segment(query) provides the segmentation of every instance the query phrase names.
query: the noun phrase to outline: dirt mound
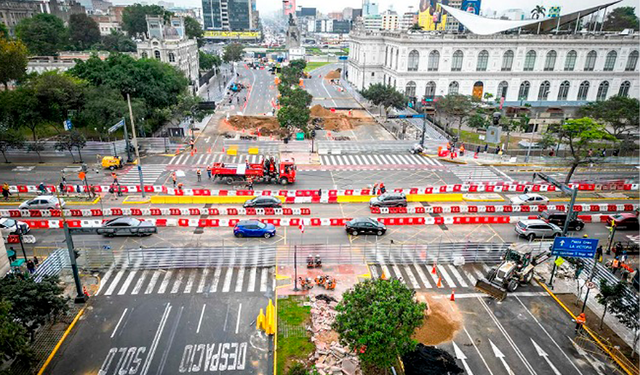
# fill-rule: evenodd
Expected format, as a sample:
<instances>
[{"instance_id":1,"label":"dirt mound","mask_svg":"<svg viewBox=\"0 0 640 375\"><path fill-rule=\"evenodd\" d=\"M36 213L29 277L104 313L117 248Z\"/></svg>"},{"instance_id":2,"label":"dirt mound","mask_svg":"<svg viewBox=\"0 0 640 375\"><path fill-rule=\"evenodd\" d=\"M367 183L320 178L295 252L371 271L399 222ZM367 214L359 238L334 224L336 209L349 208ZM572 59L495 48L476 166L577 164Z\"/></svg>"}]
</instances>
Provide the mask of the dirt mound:
<instances>
[{"instance_id":1,"label":"dirt mound","mask_svg":"<svg viewBox=\"0 0 640 375\"><path fill-rule=\"evenodd\" d=\"M329 110L318 104L317 104L310 108L310 115L316 117L333 117L338 116L334 113L333 113Z\"/></svg>"},{"instance_id":2,"label":"dirt mound","mask_svg":"<svg viewBox=\"0 0 640 375\"><path fill-rule=\"evenodd\" d=\"M330 72L326 74L324 78L327 79L339 79L340 77L340 72L337 70L333 70L335 71L330 71Z\"/></svg>"},{"instance_id":3,"label":"dirt mound","mask_svg":"<svg viewBox=\"0 0 640 375\"><path fill-rule=\"evenodd\" d=\"M257 134L258 132L263 136L271 136L269 135L282 136L288 133L285 128L280 127L276 117L243 116L231 116L228 121L224 119L221 120L223 124L227 123L230 128L229 130L248 130L250 134ZM221 129L225 127L222 125Z\"/></svg>"},{"instance_id":4,"label":"dirt mound","mask_svg":"<svg viewBox=\"0 0 640 375\"><path fill-rule=\"evenodd\" d=\"M425 318L421 327L416 330L413 337L417 341L426 345L437 345L443 342L447 342L452 340L457 332L462 328L462 317L459 311L455 308L452 310L447 300L441 299L434 299L431 295L426 295L426 299L429 307L429 313Z\"/></svg>"}]
</instances>

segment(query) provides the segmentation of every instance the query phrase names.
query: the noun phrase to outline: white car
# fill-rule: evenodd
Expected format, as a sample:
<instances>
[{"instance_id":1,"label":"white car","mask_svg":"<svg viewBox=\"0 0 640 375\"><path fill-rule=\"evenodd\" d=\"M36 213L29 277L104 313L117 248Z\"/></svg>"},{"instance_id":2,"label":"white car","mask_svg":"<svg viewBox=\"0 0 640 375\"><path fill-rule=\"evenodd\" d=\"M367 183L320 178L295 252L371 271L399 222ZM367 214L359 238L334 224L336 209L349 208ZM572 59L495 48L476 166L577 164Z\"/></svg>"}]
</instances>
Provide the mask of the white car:
<instances>
[{"instance_id":1,"label":"white car","mask_svg":"<svg viewBox=\"0 0 640 375\"><path fill-rule=\"evenodd\" d=\"M513 205L545 205L549 203L549 199L539 194L528 193L526 194L522 194L517 196L513 196L509 197L510 200Z\"/></svg>"},{"instance_id":2,"label":"white car","mask_svg":"<svg viewBox=\"0 0 640 375\"><path fill-rule=\"evenodd\" d=\"M13 234L17 234L16 229L16 225L22 229L22 234L26 234L30 231L30 227L27 223L19 221L9 218L0 218L0 232L2 233L2 237L5 238L9 235Z\"/></svg>"},{"instance_id":3,"label":"white car","mask_svg":"<svg viewBox=\"0 0 640 375\"><path fill-rule=\"evenodd\" d=\"M66 204L63 198L58 199L57 197L53 196L49 196L41 195L43 196L38 196L22 203L18 208L22 210L37 209L47 209L51 210L64 208Z\"/></svg>"}]
</instances>

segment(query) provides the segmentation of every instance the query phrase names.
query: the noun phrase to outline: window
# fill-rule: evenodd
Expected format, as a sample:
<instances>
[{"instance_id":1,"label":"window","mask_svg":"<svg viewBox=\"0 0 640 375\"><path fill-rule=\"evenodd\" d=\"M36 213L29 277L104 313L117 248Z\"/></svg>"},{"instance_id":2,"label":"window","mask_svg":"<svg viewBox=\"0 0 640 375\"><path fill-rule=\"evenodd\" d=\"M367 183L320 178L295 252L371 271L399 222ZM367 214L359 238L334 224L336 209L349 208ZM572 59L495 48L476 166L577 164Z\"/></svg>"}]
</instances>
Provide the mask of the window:
<instances>
[{"instance_id":1,"label":"window","mask_svg":"<svg viewBox=\"0 0 640 375\"><path fill-rule=\"evenodd\" d=\"M419 60L419 53L417 50L413 50L409 53L408 60L408 71L416 71L418 70Z\"/></svg>"},{"instance_id":2,"label":"window","mask_svg":"<svg viewBox=\"0 0 640 375\"><path fill-rule=\"evenodd\" d=\"M174 53L170 53L168 54L169 62L175 62L175 55Z\"/></svg>"},{"instance_id":3,"label":"window","mask_svg":"<svg viewBox=\"0 0 640 375\"><path fill-rule=\"evenodd\" d=\"M438 71L439 65L439 61L440 55L438 51L434 50L430 52L428 60L428 71Z\"/></svg>"},{"instance_id":4,"label":"window","mask_svg":"<svg viewBox=\"0 0 640 375\"><path fill-rule=\"evenodd\" d=\"M396 50L396 57L395 68L398 69L399 54L399 50Z\"/></svg>"},{"instance_id":5,"label":"window","mask_svg":"<svg viewBox=\"0 0 640 375\"><path fill-rule=\"evenodd\" d=\"M580 84L577 97L577 100L587 100L587 98L589 87L590 85L588 81L584 81Z\"/></svg>"},{"instance_id":6,"label":"window","mask_svg":"<svg viewBox=\"0 0 640 375\"><path fill-rule=\"evenodd\" d=\"M567 100L568 96L569 88L570 90L570 85L569 81L565 81L561 83L558 94L558 100Z\"/></svg>"},{"instance_id":7,"label":"window","mask_svg":"<svg viewBox=\"0 0 640 375\"><path fill-rule=\"evenodd\" d=\"M431 81L427 83L425 90L425 100L429 101L433 101L436 91L436 83L433 81Z\"/></svg>"},{"instance_id":8,"label":"window","mask_svg":"<svg viewBox=\"0 0 640 375\"><path fill-rule=\"evenodd\" d=\"M587 55L585 62L584 71L593 71L596 63L597 55L596 51L591 50Z\"/></svg>"},{"instance_id":9,"label":"window","mask_svg":"<svg viewBox=\"0 0 640 375\"><path fill-rule=\"evenodd\" d=\"M611 51L607 54L604 66L604 71L613 71L617 57L617 52L615 51Z\"/></svg>"},{"instance_id":10,"label":"window","mask_svg":"<svg viewBox=\"0 0 640 375\"><path fill-rule=\"evenodd\" d=\"M535 65L536 57L537 56L535 51L531 50L527 52L524 65L524 71L533 71Z\"/></svg>"},{"instance_id":11,"label":"window","mask_svg":"<svg viewBox=\"0 0 640 375\"><path fill-rule=\"evenodd\" d=\"M458 94L459 92L459 85L457 81L452 81L449 85L448 94Z\"/></svg>"},{"instance_id":12,"label":"window","mask_svg":"<svg viewBox=\"0 0 640 375\"><path fill-rule=\"evenodd\" d=\"M489 54L486 50L484 50L479 53L478 57L476 70L479 71L486 71L487 69Z\"/></svg>"},{"instance_id":13,"label":"window","mask_svg":"<svg viewBox=\"0 0 640 375\"><path fill-rule=\"evenodd\" d=\"M500 98L506 98L508 89L508 82L504 81L503 81L499 83L497 91L497 97Z\"/></svg>"},{"instance_id":14,"label":"window","mask_svg":"<svg viewBox=\"0 0 640 375\"><path fill-rule=\"evenodd\" d=\"M548 98L549 93L550 89L550 82L548 81L544 81L540 86L538 96L538 100L542 101L546 101Z\"/></svg>"},{"instance_id":15,"label":"window","mask_svg":"<svg viewBox=\"0 0 640 375\"><path fill-rule=\"evenodd\" d=\"M608 81L602 81L598 88L596 99L598 101L602 101L606 100L607 95L609 87L609 85Z\"/></svg>"},{"instance_id":16,"label":"window","mask_svg":"<svg viewBox=\"0 0 640 375\"><path fill-rule=\"evenodd\" d=\"M388 48L389 50L388 46L386 47L385 48L385 61L384 65L387 66L388 62L388 52L389 54Z\"/></svg>"},{"instance_id":17,"label":"window","mask_svg":"<svg viewBox=\"0 0 640 375\"><path fill-rule=\"evenodd\" d=\"M619 90L618 95L624 97L628 97L629 92L630 88L630 81L624 81L621 85Z\"/></svg>"},{"instance_id":18,"label":"window","mask_svg":"<svg viewBox=\"0 0 640 375\"><path fill-rule=\"evenodd\" d=\"M161 56L160 51L156 50L157 51L154 51L155 58L158 60L162 59L161 58Z\"/></svg>"},{"instance_id":19,"label":"window","mask_svg":"<svg viewBox=\"0 0 640 375\"><path fill-rule=\"evenodd\" d=\"M148 56L147 52L143 52L141 55L142 58L148 58Z\"/></svg>"},{"instance_id":20,"label":"window","mask_svg":"<svg viewBox=\"0 0 640 375\"><path fill-rule=\"evenodd\" d=\"M569 52L568 53L566 57L564 70L567 71L572 71L574 70L577 57L577 52L573 50Z\"/></svg>"},{"instance_id":21,"label":"window","mask_svg":"<svg viewBox=\"0 0 640 375\"><path fill-rule=\"evenodd\" d=\"M511 71L513 63L514 57L514 52L511 50L507 50L503 55L502 65L501 70L504 71Z\"/></svg>"},{"instance_id":22,"label":"window","mask_svg":"<svg viewBox=\"0 0 640 375\"><path fill-rule=\"evenodd\" d=\"M451 69L451 71L461 71L461 70L463 63L463 59L464 55L462 51L461 50L457 50L453 55Z\"/></svg>"},{"instance_id":23,"label":"window","mask_svg":"<svg viewBox=\"0 0 640 375\"><path fill-rule=\"evenodd\" d=\"M639 54L638 50L634 50L636 51L631 52L628 58L627 63L625 69L625 71L635 71L636 69L637 64L639 56Z\"/></svg>"},{"instance_id":24,"label":"window","mask_svg":"<svg viewBox=\"0 0 640 375\"><path fill-rule=\"evenodd\" d=\"M518 100L527 100L529 92L530 86L530 85L529 81L525 81L521 83L518 95Z\"/></svg>"},{"instance_id":25,"label":"window","mask_svg":"<svg viewBox=\"0 0 640 375\"><path fill-rule=\"evenodd\" d=\"M553 71L556 63L557 55L556 51L551 50L547 53L545 61L544 70L545 71Z\"/></svg>"},{"instance_id":26,"label":"window","mask_svg":"<svg viewBox=\"0 0 640 375\"><path fill-rule=\"evenodd\" d=\"M415 98L416 92L416 83L412 81L409 81L406 86L405 93L406 96L410 98Z\"/></svg>"}]
</instances>

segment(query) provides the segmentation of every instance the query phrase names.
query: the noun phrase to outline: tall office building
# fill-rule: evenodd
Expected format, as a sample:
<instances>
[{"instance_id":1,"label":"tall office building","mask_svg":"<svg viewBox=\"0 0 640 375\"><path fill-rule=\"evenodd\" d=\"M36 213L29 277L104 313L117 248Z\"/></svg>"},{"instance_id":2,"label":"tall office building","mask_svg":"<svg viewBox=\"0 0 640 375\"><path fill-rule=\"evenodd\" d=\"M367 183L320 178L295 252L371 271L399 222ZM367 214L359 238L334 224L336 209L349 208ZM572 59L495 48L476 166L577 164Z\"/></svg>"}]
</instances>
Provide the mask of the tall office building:
<instances>
[{"instance_id":1,"label":"tall office building","mask_svg":"<svg viewBox=\"0 0 640 375\"><path fill-rule=\"evenodd\" d=\"M378 4L377 0L363 0L362 9L362 15L364 16L377 15L379 14L378 9Z\"/></svg>"},{"instance_id":2,"label":"tall office building","mask_svg":"<svg viewBox=\"0 0 640 375\"><path fill-rule=\"evenodd\" d=\"M253 30L257 29L257 17L254 17L255 9L255 1L249 0L202 0L203 10L203 14L205 30L219 30L238 31Z\"/></svg>"}]
</instances>

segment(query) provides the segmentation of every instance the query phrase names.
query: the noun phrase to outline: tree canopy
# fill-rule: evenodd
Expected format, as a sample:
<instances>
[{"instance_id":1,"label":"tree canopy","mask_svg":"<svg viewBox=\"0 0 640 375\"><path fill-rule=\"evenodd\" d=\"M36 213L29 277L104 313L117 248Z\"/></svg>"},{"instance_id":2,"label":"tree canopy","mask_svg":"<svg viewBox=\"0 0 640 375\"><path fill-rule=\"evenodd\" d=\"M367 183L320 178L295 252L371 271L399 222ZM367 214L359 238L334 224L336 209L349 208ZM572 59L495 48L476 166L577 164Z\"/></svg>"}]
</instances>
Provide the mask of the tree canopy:
<instances>
[{"instance_id":1,"label":"tree canopy","mask_svg":"<svg viewBox=\"0 0 640 375\"><path fill-rule=\"evenodd\" d=\"M28 52L26 47L20 40L11 40L0 37L0 83L2 83L7 91L9 81L21 79L25 75L28 62Z\"/></svg>"},{"instance_id":2,"label":"tree canopy","mask_svg":"<svg viewBox=\"0 0 640 375\"><path fill-rule=\"evenodd\" d=\"M11 315L12 304L2 299L0 302L0 367L3 367L4 364L20 356L28 356L30 353L29 349L26 329L16 321L14 319L12 313Z\"/></svg>"},{"instance_id":3,"label":"tree canopy","mask_svg":"<svg viewBox=\"0 0 640 375\"><path fill-rule=\"evenodd\" d=\"M362 363L366 366L371 366L381 369L386 369L396 363L398 357L413 351L417 343L411 338L414 332L422 323L426 307L424 303L417 302L414 298L415 292L397 279L389 280L378 279L361 282L343 294L343 300L335 307L338 313L333 327L340 336L340 341L350 349L356 350Z\"/></svg>"},{"instance_id":4,"label":"tree canopy","mask_svg":"<svg viewBox=\"0 0 640 375\"><path fill-rule=\"evenodd\" d=\"M110 34L102 37L101 42L93 47L99 50L106 50L112 52L136 52L137 48L136 43L129 37L124 34L124 33L112 30Z\"/></svg>"},{"instance_id":5,"label":"tree canopy","mask_svg":"<svg viewBox=\"0 0 640 375\"><path fill-rule=\"evenodd\" d=\"M135 4L130 6L125 7L122 14L122 23L123 29L127 32L129 36L137 37L148 32L147 26L146 17L148 15L162 16L165 20L174 13L166 11L163 7L156 5L147 5Z\"/></svg>"},{"instance_id":6,"label":"tree canopy","mask_svg":"<svg viewBox=\"0 0 640 375\"><path fill-rule=\"evenodd\" d=\"M569 183L574 172L579 165L590 161L588 157L588 151L596 141L600 141L604 140L615 141L614 137L606 131L604 126L587 117L582 118L569 120L564 123L561 128L561 140L568 145L572 158L570 170L565 179L565 183Z\"/></svg>"},{"instance_id":7,"label":"tree canopy","mask_svg":"<svg viewBox=\"0 0 640 375\"><path fill-rule=\"evenodd\" d=\"M399 109L405 108L407 104L407 99L405 95L399 92L392 86L379 83L371 85L366 89L360 91L360 94L366 99L377 105L381 105L386 108L393 107Z\"/></svg>"},{"instance_id":8,"label":"tree canopy","mask_svg":"<svg viewBox=\"0 0 640 375\"><path fill-rule=\"evenodd\" d=\"M625 7L621 7L615 8L610 12L608 13L605 21L603 27L604 30L609 31L621 31L625 29L632 29L637 31L640 27L640 22L639 18L635 15L635 8L630 6Z\"/></svg>"},{"instance_id":9,"label":"tree canopy","mask_svg":"<svg viewBox=\"0 0 640 375\"><path fill-rule=\"evenodd\" d=\"M606 100L593 102L579 108L579 115L586 117L590 117L611 127L611 130L605 129L616 138L637 129L640 123L640 101L635 98L625 97L615 95Z\"/></svg>"},{"instance_id":10,"label":"tree canopy","mask_svg":"<svg viewBox=\"0 0 640 375\"><path fill-rule=\"evenodd\" d=\"M55 56L59 50L63 49L68 44L68 32L62 20L54 15L45 13L41 13L29 18L23 18L16 26L16 34L21 41L26 45L31 55L48 56Z\"/></svg>"},{"instance_id":11,"label":"tree canopy","mask_svg":"<svg viewBox=\"0 0 640 375\"><path fill-rule=\"evenodd\" d=\"M76 49L81 50L87 49L99 42L100 42L101 38L99 27L96 21L84 13L72 14L69 19L69 34L70 42Z\"/></svg>"},{"instance_id":12,"label":"tree canopy","mask_svg":"<svg viewBox=\"0 0 640 375\"><path fill-rule=\"evenodd\" d=\"M196 39L200 48L204 44L203 35L204 37L204 32L201 25L195 18L188 16L183 18L185 29L185 33L188 38L192 39Z\"/></svg>"},{"instance_id":13,"label":"tree canopy","mask_svg":"<svg viewBox=\"0 0 640 375\"><path fill-rule=\"evenodd\" d=\"M292 60L288 66L283 69L281 76L282 82L277 86L281 96L279 100L281 107L278 112L277 116L280 126L289 129L299 129L308 134L308 124L310 120L310 113L309 106L312 101L312 96L306 91L298 86L299 80L302 76L306 63L304 60Z\"/></svg>"},{"instance_id":14,"label":"tree canopy","mask_svg":"<svg viewBox=\"0 0 640 375\"><path fill-rule=\"evenodd\" d=\"M223 56L223 61L228 62L238 61L242 60L244 53L244 46L239 43L232 43L227 45L224 49Z\"/></svg>"},{"instance_id":15,"label":"tree canopy","mask_svg":"<svg viewBox=\"0 0 640 375\"><path fill-rule=\"evenodd\" d=\"M207 53L201 50L199 52L199 64L201 69L204 70L209 70L222 64L222 60L219 56Z\"/></svg>"},{"instance_id":16,"label":"tree canopy","mask_svg":"<svg viewBox=\"0 0 640 375\"><path fill-rule=\"evenodd\" d=\"M442 112L456 120L458 124L458 130L460 133L461 127L465 120L473 114L473 108L472 98L466 95L454 94L449 94L436 101L436 107L440 113Z\"/></svg>"}]
</instances>

